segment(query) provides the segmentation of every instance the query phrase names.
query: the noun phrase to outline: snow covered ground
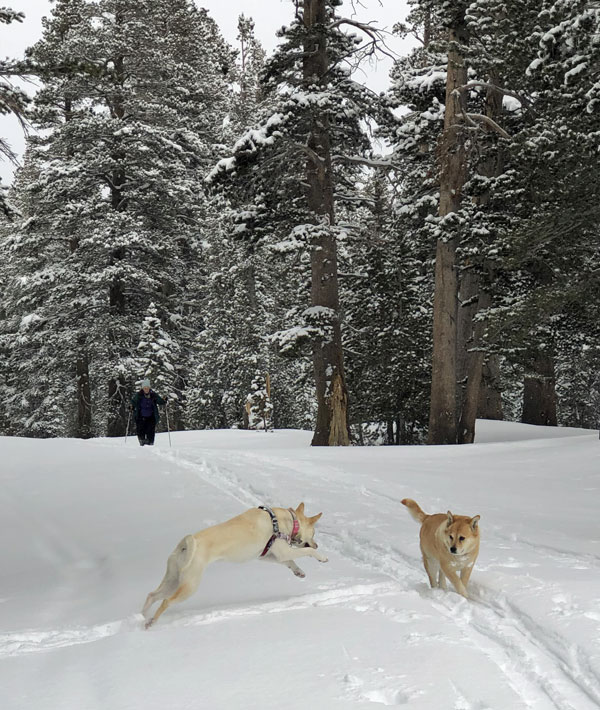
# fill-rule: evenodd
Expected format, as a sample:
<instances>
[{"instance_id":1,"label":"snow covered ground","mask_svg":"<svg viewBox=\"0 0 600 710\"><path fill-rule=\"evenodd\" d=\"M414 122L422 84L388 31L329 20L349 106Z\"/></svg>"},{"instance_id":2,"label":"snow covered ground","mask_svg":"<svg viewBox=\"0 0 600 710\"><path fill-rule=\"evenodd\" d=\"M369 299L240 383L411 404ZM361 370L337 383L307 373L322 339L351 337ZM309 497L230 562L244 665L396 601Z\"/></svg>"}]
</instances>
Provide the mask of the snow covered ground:
<instances>
[{"instance_id":1,"label":"snow covered ground","mask_svg":"<svg viewBox=\"0 0 600 710\"><path fill-rule=\"evenodd\" d=\"M158 437L155 449L138 447L136 440L35 440L0 438L0 704L3 710L129 710L286 708L320 710L405 706L419 710L589 710L600 707L600 445L597 432L479 421L475 446L310 449L310 432L278 431L272 434L238 431L187 432ZM167 556L182 536L262 503L287 507L304 501L309 515L324 511L315 537L330 562L302 561L307 577L301 581L284 567L259 561L241 565L218 563L208 568L197 594L184 603L170 608L153 628L145 632L139 612L146 595L163 577ZM482 548L470 585L473 599L428 588L418 549L418 527L399 500L412 496L427 512L451 511L481 516Z\"/></svg>"}]
</instances>

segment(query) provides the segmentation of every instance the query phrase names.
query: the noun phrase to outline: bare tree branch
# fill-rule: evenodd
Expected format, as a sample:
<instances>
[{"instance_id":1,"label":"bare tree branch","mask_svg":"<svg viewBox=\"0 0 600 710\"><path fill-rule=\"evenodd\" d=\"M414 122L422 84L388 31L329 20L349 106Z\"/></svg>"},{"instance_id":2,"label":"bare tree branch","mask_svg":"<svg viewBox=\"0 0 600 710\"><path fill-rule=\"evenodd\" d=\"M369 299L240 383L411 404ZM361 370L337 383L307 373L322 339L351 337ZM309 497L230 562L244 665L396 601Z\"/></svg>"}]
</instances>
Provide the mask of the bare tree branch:
<instances>
[{"instance_id":1,"label":"bare tree branch","mask_svg":"<svg viewBox=\"0 0 600 710\"><path fill-rule=\"evenodd\" d=\"M309 158L313 164L320 168L324 165L324 160L318 155L319 154L307 145L307 144L295 142L292 145L306 154Z\"/></svg>"},{"instance_id":2,"label":"bare tree branch","mask_svg":"<svg viewBox=\"0 0 600 710\"><path fill-rule=\"evenodd\" d=\"M511 136L491 118L483 114L473 113L467 113L462 110L462 115L469 124L475 127L479 127L476 122L484 123L487 125L504 138L509 140Z\"/></svg>"},{"instance_id":3,"label":"bare tree branch","mask_svg":"<svg viewBox=\"0 0 600 710\"><path fill-rule=\"evenodd\" d=\"M367 35L372 40L369 44L373 47L371 54L377 51L395 61L399 56L389 48L383 38L383 31L376 27L373 27L373 22L366 23L353 20L349 18L339 18L328 27L331 29L335 29L344 25L348 25L357 28Z\"/></svg>"}]
</instances>

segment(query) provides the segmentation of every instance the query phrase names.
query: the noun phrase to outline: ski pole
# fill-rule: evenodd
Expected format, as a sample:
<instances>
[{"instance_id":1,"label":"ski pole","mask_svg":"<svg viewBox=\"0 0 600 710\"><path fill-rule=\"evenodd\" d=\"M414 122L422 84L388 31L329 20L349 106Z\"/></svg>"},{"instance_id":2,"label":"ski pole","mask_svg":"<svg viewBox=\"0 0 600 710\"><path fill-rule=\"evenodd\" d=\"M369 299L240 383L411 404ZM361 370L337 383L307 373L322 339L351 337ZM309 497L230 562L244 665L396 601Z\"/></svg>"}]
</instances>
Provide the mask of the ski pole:
<instances>
[{"instance_id":1,"label":"ski pole","mask_svg":"<svg viewBox=\"0 0 600 710\"><path fill-rule=\"evenodd\" d=\"M166 417L168 433L169 443L170 448L172 446L171 442L170 429L169 423L168 406L168 402L165 406Z\"/></svg>"}]
</instances>

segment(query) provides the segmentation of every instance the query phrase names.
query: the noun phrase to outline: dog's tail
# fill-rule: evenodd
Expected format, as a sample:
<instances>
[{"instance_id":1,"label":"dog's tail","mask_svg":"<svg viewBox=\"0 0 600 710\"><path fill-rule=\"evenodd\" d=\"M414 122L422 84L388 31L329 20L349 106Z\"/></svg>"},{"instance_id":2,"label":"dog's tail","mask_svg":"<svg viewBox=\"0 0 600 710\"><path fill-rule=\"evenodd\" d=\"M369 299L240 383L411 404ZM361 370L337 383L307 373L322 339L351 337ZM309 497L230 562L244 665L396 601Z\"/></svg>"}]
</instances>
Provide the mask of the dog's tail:
<instances>
[{"instance_id":1,"label":"dog's tail","mask_svg":"<svg viewBox=\"0 0 600 710\"><path fill-rule=\"evenodd\" d=\"M411 499L405 498L400 502L408 508L409 512L414 519L419 523L423 523L428 516L419 506L415 501Z\"/></svg>"}]
</instances>

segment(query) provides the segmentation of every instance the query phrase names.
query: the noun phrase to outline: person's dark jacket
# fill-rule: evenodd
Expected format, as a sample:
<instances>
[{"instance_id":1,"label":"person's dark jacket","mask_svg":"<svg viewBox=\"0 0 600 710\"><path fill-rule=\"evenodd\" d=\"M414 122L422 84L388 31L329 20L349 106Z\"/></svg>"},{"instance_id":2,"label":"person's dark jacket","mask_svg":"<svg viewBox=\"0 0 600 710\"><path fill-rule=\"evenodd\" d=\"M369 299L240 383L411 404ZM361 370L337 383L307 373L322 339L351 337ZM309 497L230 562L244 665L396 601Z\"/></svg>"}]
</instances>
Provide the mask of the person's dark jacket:
<instances>
[{"instance_id":1,"label":"person's dark jacket","mask_svg":"<svg viewBox=\"0 0 600 710\"><path fill-rule=\"evenodd\" d=\"M165 400L153 390L150 388L149 396L153 404L153 407L155 422L158 423L160 419L160 413L159 415L158 405L165 405ZM132 398L131 402L133 407L135 420L140 420L141 410L141 399L145 396L143 391L141 388Z\"/></svg>"}]
</instances>

